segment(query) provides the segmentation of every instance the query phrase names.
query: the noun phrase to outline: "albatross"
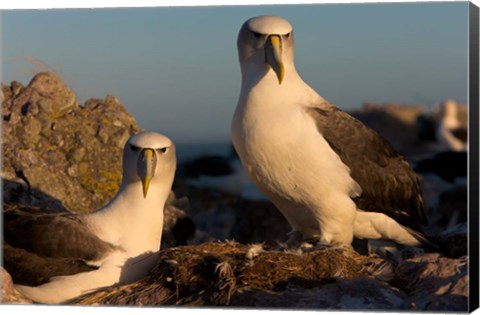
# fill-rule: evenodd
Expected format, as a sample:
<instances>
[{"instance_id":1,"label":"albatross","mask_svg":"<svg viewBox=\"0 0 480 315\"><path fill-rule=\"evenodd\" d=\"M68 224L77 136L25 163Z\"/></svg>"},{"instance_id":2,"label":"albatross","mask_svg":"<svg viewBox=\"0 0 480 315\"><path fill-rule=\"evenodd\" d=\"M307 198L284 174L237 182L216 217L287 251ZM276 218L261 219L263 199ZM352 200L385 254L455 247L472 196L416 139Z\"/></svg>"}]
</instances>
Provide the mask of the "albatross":
<instances>
[{"instance_id":1,"label":"albatross","mask_svg":"<svg viewBox=\"0 0 480 315\"><path fill-rule=\"evenodd\" d=\"M440 116L438 125L436 129L436 137L441 149L458 152L463 152L467 151L468 145L468 129L462 126L458 118L459 106L454 100L446 100L442 105L440 111Z\"/></svg>"},{"instance_id":2,"label":"albatross","mask_svg":"<svg viewBox=\"0 0 480 315\"><path fill-rule=\"evenodd\" d=\"M158 260L163 226L164 207L173 183L176 166L176 156L174 143L167 137L156 132L143 132L128 138L123 151L123 172L121 185L118 192L110 202L103 207L87 214L49 213L37 208L26 212L25 207L17 207L5 212L4 229L5 265L14 268L25 267L31 270L25 270L26 276L14 286L18 291L35 302L51 304L63 303L73 298L102 287L133 282L148 274ZM28 276L42 271L34 269L41 265L48 272L58 271L60 275L54 276L49 279L32 279L28 282ZM59 262L65 266L55 266ZM44 263L37 266L39 261Z\"/></svg>"},{"instance_id":3,"label":"albatross","mask_svg":"<svg viewBox=\"0 0 480 315\"><path fill-rule=\"evenodd\" d=\"M286 19L274 16L259 16L247 20L240 29L237 44L242 78L240 95L231 124L231 135L234 146L249 177L280 211L293 229L288 244L305 239L314 239L324 244L351 245L353 238L411 246L429 245L429 241L422 232L421 226L428 223L418 179L404 158L381 136L326 100L304 82L296 70L294 62L294 36L292 26Z\"/></svg>"}]
</instances>

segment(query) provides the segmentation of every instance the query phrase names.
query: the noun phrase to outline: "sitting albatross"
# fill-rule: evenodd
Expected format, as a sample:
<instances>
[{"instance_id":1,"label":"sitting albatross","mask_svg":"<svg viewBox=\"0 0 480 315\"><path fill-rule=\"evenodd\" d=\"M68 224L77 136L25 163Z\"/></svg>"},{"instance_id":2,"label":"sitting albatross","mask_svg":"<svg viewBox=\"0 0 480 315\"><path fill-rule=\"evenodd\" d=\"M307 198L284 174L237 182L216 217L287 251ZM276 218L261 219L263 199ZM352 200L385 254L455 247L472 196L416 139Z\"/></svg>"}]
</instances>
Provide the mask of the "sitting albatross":
<instances>
[{"instance_id":1,"label":"sitting albatross","mask_svg":"<svg viewBox=\"0 0 480 315\"><path fill-rule=\"evenodd\" d=\"M291 243L300 238L313 238L325 244L341 244L350 245L354 237L414 246L430 243L421 231L420 226L428 222L417 177L403 157L399 155L387 141L357 120L325 100L301 79L294 66L294 38L291 24L283 18L272 16L259 16L247 20L240 29L237 44L242 77L239 100L233 117L231 129L233 144L249 177L282 213L292 227Z\"/></svg>"},{"instance_id":2,"label":"sitting albatross","mask_svg":"<svg viewBox=\"0 0 480 315\"><path fill-rule=\"evenodd\" d=\"M24 285L16 284L15 288L22 294L36 302L54 304L63 303L73 298L101 287L132 282L146 275L157 262L160 248L163 225L163 210L173 182L176 166L176 158L175 147L171 140L165 136L154 132L143 132L129 138L123 150L123 170L122 183L116 196L104 207L88 214L46 213L38 209L24 212L21 207L5 212L5 266L15 268L19 261L7 261L20 257L13 254L23 251L24 266L35 268L35 263L45 256L46 261L53 261L57 258L67 266L60 274L40 283L35 278L29 283L23 278ZM47 263L47 269L61 269ZM25 271L30 274L35 274L31 269Z\"/></svg>"}]
</instances>

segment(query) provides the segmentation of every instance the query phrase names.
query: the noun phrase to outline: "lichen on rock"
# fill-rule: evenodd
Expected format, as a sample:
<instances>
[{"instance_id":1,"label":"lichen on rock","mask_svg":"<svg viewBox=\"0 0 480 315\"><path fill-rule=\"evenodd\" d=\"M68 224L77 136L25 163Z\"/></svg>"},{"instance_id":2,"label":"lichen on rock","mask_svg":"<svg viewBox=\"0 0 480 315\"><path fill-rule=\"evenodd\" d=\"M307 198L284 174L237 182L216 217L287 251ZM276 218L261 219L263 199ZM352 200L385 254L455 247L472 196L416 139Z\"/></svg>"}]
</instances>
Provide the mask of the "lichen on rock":
<instances>
[{"instance_id":1,"label":"lichen on rock","mask_svg":"<svg viewBox=\"0 0 480 315\"><path fill-rule=\"evenodd\" d=\"M84 107L78 103L74 92L69 89L58 76L50 73L38 73L25 88L18 82L2 86L5 98L2 104L3 122L4 169L3 176L4 181L14 181L19 177L28 184L25 191L16 186L16 193L23 195L19 200L27 198L31 191L42 192L60 201L65 209L76 212L83 212L102 207L117 192L121 179L121 156L124 144L128 137L140 131L134 119L116 97L108 96L103 100L89 100ZM14 199L16 194L12 192L6 195Z\"/></svg>"}]
</instances>

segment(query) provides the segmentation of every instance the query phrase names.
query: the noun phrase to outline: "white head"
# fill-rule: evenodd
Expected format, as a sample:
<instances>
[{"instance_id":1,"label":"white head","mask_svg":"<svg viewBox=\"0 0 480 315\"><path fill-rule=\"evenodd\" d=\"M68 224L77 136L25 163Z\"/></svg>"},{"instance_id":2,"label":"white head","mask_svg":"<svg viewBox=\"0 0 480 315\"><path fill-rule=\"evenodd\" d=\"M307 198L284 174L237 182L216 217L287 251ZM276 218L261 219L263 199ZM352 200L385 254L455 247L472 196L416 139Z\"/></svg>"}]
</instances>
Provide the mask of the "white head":
<instances>
[{"instance_id":1,"label":"white head","mask_svg":"<svg viewBox=\"0 0 480 315\"><path fill-rule=\"evenodd\" d=\"M247 72L252 71L258 72L264 75L269 71L274 71L278 79L280 85L285 75L285 68L294 67L294 48L293 29L290 22L280 17L272 16L259 16L250 19L245 22L240 30L237 41L237 45L242 73L245 76Z\"/></svg>"},{"instance_id":2,"label":"white head","mask_svg":"<svg viewBox=\"0 0 480 315\"><path fill-rule=\"evenodd\" d=\"M176 157L175 146L169 138L156 132L142 132L129 138L125 145L123 153L123 169L122 186L137 183L141 183L144 197L146 199L151 183L165 183L165 187L170 191L173 181L176 168Z\"/></svg>"}]
</instances>

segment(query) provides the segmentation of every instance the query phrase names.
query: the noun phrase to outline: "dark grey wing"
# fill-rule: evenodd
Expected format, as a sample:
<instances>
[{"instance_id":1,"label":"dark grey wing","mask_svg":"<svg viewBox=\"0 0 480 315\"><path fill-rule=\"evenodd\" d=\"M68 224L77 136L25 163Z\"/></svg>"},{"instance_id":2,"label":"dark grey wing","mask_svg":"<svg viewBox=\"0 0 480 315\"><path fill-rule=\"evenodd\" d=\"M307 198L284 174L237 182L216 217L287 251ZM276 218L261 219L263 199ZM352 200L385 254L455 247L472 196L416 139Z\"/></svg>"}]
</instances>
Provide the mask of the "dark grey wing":
<instances>
[{"instance_id":1,"label":"dark grey wing","mask_svg":"<svg viewBox=\"0 0 480 315\"><path fill-rule=\"evenodd\" d=\"M313 117L319 131L345 164L350 168L352 178L362 187L362 193L359 197L352 199L361 210L385 213L401 224L419 231L420 225L428 223L418 178L404 158L382 137L359 121L331 104L325 103L318 107L311 107L306 110Z\"/></svg>"},{"instance_id":2,"label":"dark grey wing","mask_svg":"<svg viewBox=\"0 0 480 315\"><path fill-rule=\"evenodd\" d=\"M4 214L3 218L4 228L4 241L13 247L20 248L40 256L51 257L57 257L90 260L98 259L115 248L113 245L103 241L90 231L78 216L70 213L48 213L37 207L18 205L4 204Z\"/></svg>"},{"instance_id":3,"label":"dark grey wing","mask_svg":"<svg viewBox=\"0 0 480 315\"><path fill-rule=\"evenodd\" d=\"M58 257L57 258L40 256L20 248L16 248L4 242L3 245L3 267L8 271L12 278L14 283L24 285L37 286L42 284L48 282L51 277L76 274L77 273L91 271L99 268L95 266L88 265L84 260Z\"/></svg>"}]
</instances>

